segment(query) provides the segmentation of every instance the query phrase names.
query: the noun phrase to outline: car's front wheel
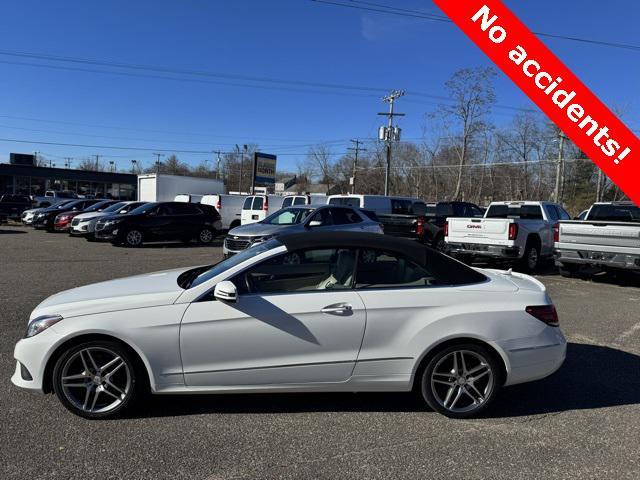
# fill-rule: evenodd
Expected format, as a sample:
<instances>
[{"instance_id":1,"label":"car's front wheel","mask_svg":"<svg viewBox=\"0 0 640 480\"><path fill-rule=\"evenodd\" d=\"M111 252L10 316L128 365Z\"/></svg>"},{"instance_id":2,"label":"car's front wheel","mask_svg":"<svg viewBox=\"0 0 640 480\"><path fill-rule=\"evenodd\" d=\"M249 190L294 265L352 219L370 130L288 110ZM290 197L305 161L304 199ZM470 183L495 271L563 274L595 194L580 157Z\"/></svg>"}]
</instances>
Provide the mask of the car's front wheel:
<instances>
[{"instance_id":1,"label":"car's front wheel","mask_svg":"<svg viewBox=\"0 0 640 480\"><path fill-rule=\"evenodd\" d=\"M99 419L117 416L132 406L142 387L133 359L129 353L118 343L105 341L93 341L71 347L60 356L55 365L53 373L53 384L55 393L63 405L74 414L90 419Z\"/></svg>"},{"instance_id":2,"label":"car's front wheel","mask_svg":"<svg viewBox=\"0 0 640 480\"><path fill-rule=\"evenodd\" d=\"M424 371L421 380L421 392L424 399L432 409L448 417L455 418L467 418L477 415L488 406L495 396L500 386L500 370L499 365L492 355L483 347L473 344L462 344L447 348L437 353L431 358Z\"/></svg>"},{"instance_id":3,"label":"car's front wheel","mask_svg":"<svg viewBox=\"0 0 640 480\"><path fill-rule=\"evenodd\" d=\"M144 239L143 234L139 229L132 228L127 231L124 236L123 241L124 245L128 247L138 247L142 245Z\"/></svg>"}]
</instances>

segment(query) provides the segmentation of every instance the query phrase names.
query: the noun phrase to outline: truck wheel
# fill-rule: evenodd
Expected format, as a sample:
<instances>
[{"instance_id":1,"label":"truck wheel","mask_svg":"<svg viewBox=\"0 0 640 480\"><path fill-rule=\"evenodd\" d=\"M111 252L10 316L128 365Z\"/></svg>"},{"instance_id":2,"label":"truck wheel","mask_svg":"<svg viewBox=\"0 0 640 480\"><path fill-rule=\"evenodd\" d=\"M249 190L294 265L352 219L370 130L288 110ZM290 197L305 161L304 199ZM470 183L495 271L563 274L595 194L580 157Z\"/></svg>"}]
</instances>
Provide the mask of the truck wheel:
<instances>
[{"instance_id":1,"label":"truck wheel","mask_svg":"<svg viewBox=\"0 0 640 480\"><path fill-rule=\"evenodd\" d=\"M440 234L435 237L433 241L432 246L434 249L440 252L446 252L447 248L447 245L444 239L444 235Z\"/></svg>"},{"instance_id":2,"label":"truck wheel","mask_svg":"<svg viewBox=\"0 0 640 480\"><path fill-rule=\"evenodd\" d=\"M539 247L533 242L529 241L526 246L523 258L521 260L521 266L525 271L532 272L536 270L539 265L540 261L540 254Z\"/></svg>"}]
</instances>

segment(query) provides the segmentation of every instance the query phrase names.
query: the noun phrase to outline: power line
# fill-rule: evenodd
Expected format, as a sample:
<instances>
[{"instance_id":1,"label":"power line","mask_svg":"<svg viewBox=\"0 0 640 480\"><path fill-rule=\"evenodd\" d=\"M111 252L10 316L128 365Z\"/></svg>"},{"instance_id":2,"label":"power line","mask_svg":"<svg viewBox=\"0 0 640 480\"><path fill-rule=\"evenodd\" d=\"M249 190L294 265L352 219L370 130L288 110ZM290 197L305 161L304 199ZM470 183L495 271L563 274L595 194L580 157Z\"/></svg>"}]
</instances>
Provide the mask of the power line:
<instances>
[{"instance_id":1,"label":"power line","mask_svg":"<svg viewBox=\"0 0 640 480\"><path fill-rule=\"evenodd\" d=\"M435 14L429 14L415 10L403 9L386 5L369 2L354 0L350 0L350 4L327 0L310 0L316 3L320 3L330 5L393 15L437 21L448 23L453 23L448 17ZM570 36L543 32L533 31L533 33L539 36L556 39L596 45L606 47L616 48L636 51L640 51L640 45L622 43L590 39L581 37Z\"/></svg>"}]
</instances>

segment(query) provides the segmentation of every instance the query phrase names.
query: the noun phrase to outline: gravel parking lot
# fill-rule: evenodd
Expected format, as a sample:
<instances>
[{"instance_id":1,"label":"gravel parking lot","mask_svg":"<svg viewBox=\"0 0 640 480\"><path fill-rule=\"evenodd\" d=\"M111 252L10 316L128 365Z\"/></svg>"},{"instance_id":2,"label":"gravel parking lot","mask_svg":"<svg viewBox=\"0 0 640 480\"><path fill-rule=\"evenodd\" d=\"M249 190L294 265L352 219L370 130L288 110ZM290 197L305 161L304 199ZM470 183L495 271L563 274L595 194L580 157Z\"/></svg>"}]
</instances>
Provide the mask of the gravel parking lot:
<instances>
[{"instance_id":1,"label":"gravel parking lot","mask_svg":"<svg viewBox=\"0 0 640 480\"><path fill-rule=\"evenodd\" d=\"M68 413L53 396L31 395L13 386L9 380L14 368L13 345L23 334L30 311L46 297L61 290L108 279L169 268L217 262L221 256L220 242L211 246L151 245L138 249L125 249L18 226L0 226L0 295L2 336L0 342L0 433L0 478L155 478L180 479L281 478L508 478L640 478L640 287L631 280L617 280L606 275L590 281L562 278L551 272L540 274L558 308L562 327L570 342L567 361L561 370L546 380L505 389L485 418L466 421L449 420L427 410L409 394L304 394L153 397L139 417L112 421L89 422Z\"/></svg>"}]
</instances>

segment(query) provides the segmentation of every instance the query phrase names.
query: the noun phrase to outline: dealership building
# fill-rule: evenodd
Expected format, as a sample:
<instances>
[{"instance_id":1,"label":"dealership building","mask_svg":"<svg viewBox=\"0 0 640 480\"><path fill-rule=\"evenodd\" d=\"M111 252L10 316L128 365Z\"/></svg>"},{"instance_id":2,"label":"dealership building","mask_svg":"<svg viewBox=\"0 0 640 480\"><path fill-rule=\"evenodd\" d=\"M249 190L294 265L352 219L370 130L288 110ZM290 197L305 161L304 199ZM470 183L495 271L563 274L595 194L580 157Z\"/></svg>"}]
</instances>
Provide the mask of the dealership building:
<instances>
[{"instance_id":1,"label":"dealership building","mask_svg":"<svg viewBox=\"0 0 640 480\"><path fill-rule=\"evenodd\" d=\"M124 173L91 171L46 167L12 162L8 164L0 162L0 194L11 194L44 195L45 190L69 190L81 195L93 195L98 198L111 198L127 200L135 200L137 196L137 175Z\"/></svg>"}]
</instances>

